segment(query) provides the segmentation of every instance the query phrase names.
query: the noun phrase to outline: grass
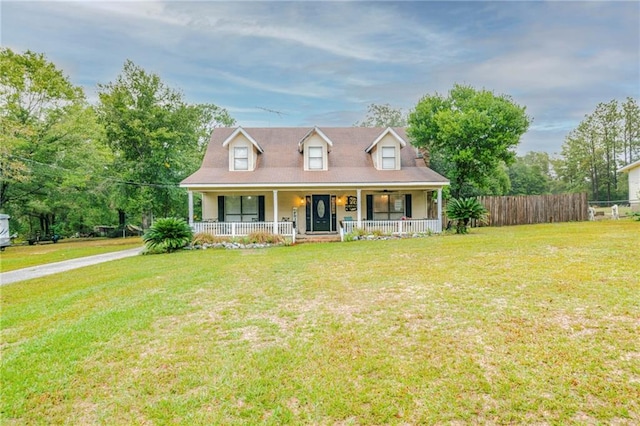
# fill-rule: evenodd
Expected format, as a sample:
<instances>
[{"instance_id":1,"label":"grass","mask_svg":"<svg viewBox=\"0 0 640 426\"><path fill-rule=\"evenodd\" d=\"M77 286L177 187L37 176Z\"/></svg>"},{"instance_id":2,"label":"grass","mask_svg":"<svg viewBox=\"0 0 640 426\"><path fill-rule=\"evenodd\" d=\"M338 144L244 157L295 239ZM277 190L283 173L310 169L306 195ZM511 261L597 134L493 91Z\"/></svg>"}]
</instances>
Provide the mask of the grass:
<instances>
[{"instance_id":1,"label":"grass","mask_svg":"<svg viewBox=\"0 0 640 426\"><path fill-rule=\"evenodd\" d=\"M0 271L5 272L28 267L105 253L143 246L142 238L136 237L131 237L127 238L82 240L70 239L64 239L55 244L47 244L28 246L10 246L0 253Z\"/></svg>"},{"instance_id":2,"label":"grass","mask_svg":"<svg viewBox=\"0 0 640 426\"><path fill-rule=\"evenodd\" d=\"M437 236L421 239L312 244L257 250L198 250L165 255L136 257L2 287L2 380L0 420L2 424L342 424L640 424L640 272L637 249L640 245L640 222L616 221L473 229L468 236Z\"/></svg>"}]
</instances>

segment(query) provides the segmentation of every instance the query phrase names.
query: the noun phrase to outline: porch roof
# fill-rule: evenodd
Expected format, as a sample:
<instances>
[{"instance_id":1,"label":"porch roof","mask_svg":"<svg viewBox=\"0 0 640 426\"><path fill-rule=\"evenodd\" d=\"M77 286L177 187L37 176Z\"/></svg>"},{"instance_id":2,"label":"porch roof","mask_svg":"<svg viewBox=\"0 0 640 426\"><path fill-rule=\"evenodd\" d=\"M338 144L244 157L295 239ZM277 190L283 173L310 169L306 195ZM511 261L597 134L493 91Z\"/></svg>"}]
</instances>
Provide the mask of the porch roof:
<instances>
[{"instance_id":1,"label":"porch roof","mask_svg":"<svg viewBox=\"0 0 640 426\"><path fill-rule=\"evenodd\" d=\"M450 184L447 179L427 167L415 148L407 143L407 148L400 150L401 170L379 170L374 167L371 155L365 150L388 129L355 127L345 128L321 128L322 132L334 143L332 149L328 156L328 171L304 171L303 156L298 149L300 141L311 131L307 126L297 128L243 128L264 150L258 157L255 171L229 171L229 156L222 144L237 129L233 128L219 128L214 131L200 169L181 182L181 186L196 189L206 189L242 187L299 187L324 185L333 187L378 186L441 187ZM393 128L394 132L406 141L407 137L404 128Z\"/></svg>"}]
</instances>

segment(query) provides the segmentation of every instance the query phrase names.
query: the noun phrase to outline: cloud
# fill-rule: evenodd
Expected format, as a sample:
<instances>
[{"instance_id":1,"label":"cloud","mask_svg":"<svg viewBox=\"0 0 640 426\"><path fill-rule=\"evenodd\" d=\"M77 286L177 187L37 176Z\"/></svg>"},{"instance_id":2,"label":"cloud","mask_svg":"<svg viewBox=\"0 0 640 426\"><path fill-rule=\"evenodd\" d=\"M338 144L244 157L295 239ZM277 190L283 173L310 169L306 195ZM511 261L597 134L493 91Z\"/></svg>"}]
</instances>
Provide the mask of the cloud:
<instances>
[{"instance_id":1,"label":"cloud","mask_svg":"<svg viewBox=\"0 0 640 426\"><path fill-rule=\"evenodd\" d=\"M90 100L96 84L113 81L128 58L148 71L156 73L170 86L182 90L189 102L205 102L226 105L241 124L256 123L263 125L350 125L363 118L369 103L386 103L409 111L424 94L445 93L456 83L464 83L511 95L535 119L530 131L523 139L523 146L560 147L564 135L600 102L638 95L640 80L640 32L638 24L639 2L212 2L146 1L22 2L4 1L1 9L3 45L19 50L30 49L43 52L78 84L85 87ZM264 108L288 113L280 116L267 112Z\"/></svg>"}]
</instances>

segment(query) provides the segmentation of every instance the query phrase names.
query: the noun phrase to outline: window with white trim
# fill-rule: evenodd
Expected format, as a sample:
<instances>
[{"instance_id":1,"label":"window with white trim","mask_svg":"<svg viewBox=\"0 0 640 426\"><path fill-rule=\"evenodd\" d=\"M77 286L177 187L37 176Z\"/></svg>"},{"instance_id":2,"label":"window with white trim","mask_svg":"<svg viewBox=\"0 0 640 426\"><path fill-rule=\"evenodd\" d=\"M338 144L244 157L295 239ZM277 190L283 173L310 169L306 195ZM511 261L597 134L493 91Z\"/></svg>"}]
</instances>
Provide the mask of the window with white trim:
<instances>
[{"instance_id":1,"label":"window with white trim","mask_svg":"<svg viewBox=\"0 0 640 426\"><path fill-rule=\"evenodd\" d=\"M308 170L323 170L324 166L323 161L323 147L308 147Z\"/></svg>"},{"instance_id":2,"label":"window with white trim","mask_svg":"<svg viewBox=\"0 0 640 426\"><path fill-rule=\"evenodd\" d=\"M248 149L247 147L234 147L234 170L248 170L249 166Z\"/></svg>"},{"instance_id":3,"label":"window with white trim","mask_svg":"<svg viewBox=\"0 0 640 426\"><path fill-rule=\"evenodd\" d=\"M382 194L373 196L373 220L401 220L405 215L405 194Z\"/></svg>"},{"instance_id":4,"label":"window with white trim","mask_svg":"<svg viewBox=\"0 0 640 426\"><path fill-rule=\"evenodd\" d=\"M382 169L396 169L396 151L395 147L382 147Z\"/></svg>"}]
</instances>

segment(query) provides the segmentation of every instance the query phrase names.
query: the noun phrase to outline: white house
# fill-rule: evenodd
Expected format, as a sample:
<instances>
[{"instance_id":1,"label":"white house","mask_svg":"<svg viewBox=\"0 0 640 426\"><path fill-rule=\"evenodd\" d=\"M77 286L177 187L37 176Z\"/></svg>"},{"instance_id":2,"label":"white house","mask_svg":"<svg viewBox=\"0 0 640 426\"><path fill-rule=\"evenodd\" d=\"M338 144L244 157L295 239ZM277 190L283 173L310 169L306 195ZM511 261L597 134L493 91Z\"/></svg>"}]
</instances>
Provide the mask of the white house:
<instances>
[{"instance_id":1,"label":"white house","mask_svg":"<svg viewBox=\"0 0 640 426\"><path fill-rule=\"evenodd\" d=\"M629 190L629 202L632 210L640 210L640 160L639 160L625 166L618 170L618 172L625 172L628 174Z\"/></svg>"},{"instance_id":2,"label":"white house","mask_svg":"<svg viewBox=\"0 0 640 426\"><path fill-rule=\"evenodd\" d=\"M356 228L394 233L442 232L442 190L450 181L426 166L418 150L409 143L404 128L368 128L360 127L338 128L215 128L200 169L180 183L189 191L189 221L195 232L208 232L217 235L245 235L256 230L288 235L335 234L347 233ZM194 192L202 195L202 218L195 220L193 212Z\"/></svg>"}]
</instances>

